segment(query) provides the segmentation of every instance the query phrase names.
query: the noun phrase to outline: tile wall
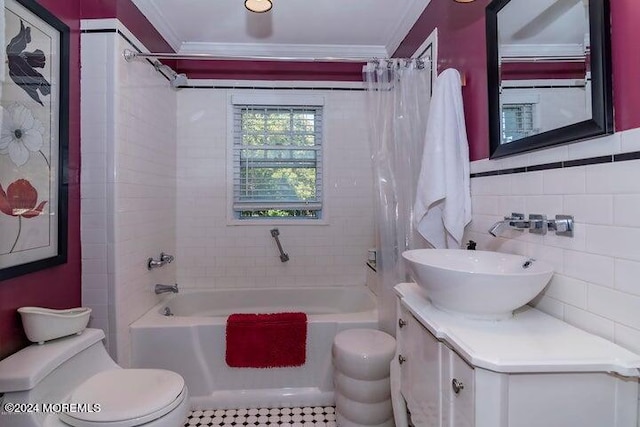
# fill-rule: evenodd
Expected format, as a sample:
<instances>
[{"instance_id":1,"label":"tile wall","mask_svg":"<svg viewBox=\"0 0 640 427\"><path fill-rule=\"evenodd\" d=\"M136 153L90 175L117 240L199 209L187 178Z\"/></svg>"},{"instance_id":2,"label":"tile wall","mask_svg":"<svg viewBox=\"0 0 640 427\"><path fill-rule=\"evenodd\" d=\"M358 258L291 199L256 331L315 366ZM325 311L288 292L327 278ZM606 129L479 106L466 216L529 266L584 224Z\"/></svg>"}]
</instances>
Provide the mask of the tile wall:
<instances>
[{"instance_id":1,"label":"tile wall","mask_svg":"<svg viewBox=\"0 0 640 427\"><path fill-rule=\"evenodd\" d=\"M110 353L124 366L128 366L129 352L129 325L160 300L153 292L154 283L174 284L176 276L175 263L149 272L146 267L147 257L158 257L161 251L175 255L176 209L176 96L166 80L145 61L124 62L121 51L132 46L119 33L102 33L86 33L82 35L82 185L81 208L83 305L91 307L93 312L90 326L104 329L107 336ZM106 27L117 28L137 45L142 46L116 20L108 20ZM82 23L92 29L106 23L93 21Z\"/></svg>"},{"instance_id":2,"label":"tile wall","mask_svg":"<svg viewBox=\"0 0 640 427\"><path fill-rule=\"evenodd\" d=\"M640 209L640 159L513 174L471 178L473 220L464 237L478 241L478 248L525 255L545 260L554 265L556 271L550 283L532 305L579 328L600 336L640 355ZM471 173L476 173L640 151L640 129L632 129L606 137L497 160L479 160L471 163ZM492 224L513 212L546 214L549 218L559 214L573 215L576 221L574 238L560 237L552 233L543 236L510 230L497 239L486 232ZM638 418L640 424L640 400L638 406Z\"/></svg>"},{"instance_id":3,"label":"tile wall","mask_svg":"<svg viewBox=\"0 0 640 427\"><path fill-rule=\"evenodd\" d=\"M548 261L555 266L556 272L550 284L535 302L537 307L580 328L601 336L640 354L640 243L640 160L626 161L494 176L471 178L473 219L466 236L477 241L480 248L521 254ZM472 173L629 152L640 150L640 128L598 139L496 161L484 160L472 163ZM575 236L571 238L555 236L553 232L543 236L509 230L500 238L491 237L487 232L491 224L512 212L547 214L550 218L561 213L575 216Z\"/></svg>"},{"instance_id":4,"label":"tile wall","mask_svg":"<svg viewBox=\"0 0 640 427\"><path fill-rule=\"evenodd\" d=\"M321 95L325 97L324 160L325 172L324 225L278 225L281 241L291 260L282 264L275 244L269 232L271 225L230 225L227 216L227 193L228 105L231 92L245 94L260 92L252 89L182 89L178 94L178 147L177 270L179 285L186 288L276 287L361 285L365 284L367 249L374 244L373 210L373 183L368 141L368 121L363 91L344 90L324 91L287 90L286 93Z\"/></svg>"}]
</instances>

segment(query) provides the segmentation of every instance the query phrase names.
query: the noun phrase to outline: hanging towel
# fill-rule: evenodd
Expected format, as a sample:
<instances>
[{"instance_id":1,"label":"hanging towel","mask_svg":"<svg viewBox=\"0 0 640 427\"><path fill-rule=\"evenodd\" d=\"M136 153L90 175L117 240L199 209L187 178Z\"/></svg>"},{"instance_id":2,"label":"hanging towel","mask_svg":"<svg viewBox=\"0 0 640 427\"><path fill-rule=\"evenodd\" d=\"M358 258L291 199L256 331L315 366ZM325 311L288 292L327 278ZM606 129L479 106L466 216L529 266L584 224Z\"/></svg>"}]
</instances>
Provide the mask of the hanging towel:
<instances>
[{"instance_id":1,"label":"hanging towel","mask_svg":"<svg viewBox=\"0 0 640 427\"><path fill-rule=\"evenodd\" d=\"M417 230L427 241L434 248L460 248L465 227L471 220L471 209L468 142L465 127L460 74L455 69L447 69L441 73L435 81L427 125L421 170L418 181L414 210Z\"/></svg>"},{"instance_id":2,"label":"hanging towel","mask_svg":"<svg viewBox=\"0 0 640 427\"><path fill-rule=\"evenodd\" d=\"M229 367L262 368L287 367L300 366L305 363L306 355L307 317L305 313L296 312L292 313L256 314L233 314L228 317L226 328L226 362Z\"/></svg>"}]
</instances>

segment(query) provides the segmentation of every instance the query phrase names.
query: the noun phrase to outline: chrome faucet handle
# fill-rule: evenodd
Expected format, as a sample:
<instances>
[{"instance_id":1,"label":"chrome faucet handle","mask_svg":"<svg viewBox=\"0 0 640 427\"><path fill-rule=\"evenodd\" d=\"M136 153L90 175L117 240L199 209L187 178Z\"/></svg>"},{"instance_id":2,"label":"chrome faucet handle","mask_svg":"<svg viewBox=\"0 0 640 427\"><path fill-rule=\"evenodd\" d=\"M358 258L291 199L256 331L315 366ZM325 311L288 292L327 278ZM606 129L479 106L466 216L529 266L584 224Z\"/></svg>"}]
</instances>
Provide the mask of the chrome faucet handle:
<instances>
[{"instance_id":1,"label":"chrome faucet handle","mask_svg":"<svg viewBox=\"0 0 640 427\"><path fill-rule=\"evenodd\" d=\"M156 260L150 257L150 258L147 259L147 268L148 270L152 270L154 268L160 267L164 265L164 263L160 260Z\"/></svg>"},{"instance_id":2,"label":"chrome faucet handle","mask_svg":"<svg viewBox=\"0 0 640 427\"><path fill-rule=\"evenodd\" d=\"M147 260L147 269L150 270L154 268L160 267L165 265L174 261L174 256L161 252L160 255L159 259L149 258Z\"/></svg>"},{"instance_id":3,"label":"chrome faucet handle","mask_svg":"<svg viewBox=\"0 0 640 427\"><path fill-rule=\"evenodd\" d=\"M529 214L529 232L535 234L546 235L548 230L548 223L546 215L534 214Z\"/></svg>"},{"instance_id":4,"label":"chrome faucet handle","mask_svg":"<svg viewBox=\"0 0 640 427\"><path fill-rule=\"evenodd\" d=\"M525 216L524 214L520 213L511 213L511 216L505 216L504 219L507 220L524 220Z\"/></svg>"},{"instance_id":5,"label":"chrome faucet handle","mask_svg":"<svg viewBox=\"0 0 640 427\"><path fill-rule=\"evenodd\" d=\"M548 221L548 226L550 230L555 230L556 235L569 237L573 237L574 224L574 220L573 216L567 215L556 215L554 219Z\"/></svg>"},{"instance_id":6,"label":"chrome faucet handle","mask_svg":"<svg viewBox=\"0 0 640 427\"><path fill-rule=\"evenodd\" d=\"M174 256L161 252L160 257L160 261L164 263L170 263L174 261Z\"/></svg>"}]
</instances>

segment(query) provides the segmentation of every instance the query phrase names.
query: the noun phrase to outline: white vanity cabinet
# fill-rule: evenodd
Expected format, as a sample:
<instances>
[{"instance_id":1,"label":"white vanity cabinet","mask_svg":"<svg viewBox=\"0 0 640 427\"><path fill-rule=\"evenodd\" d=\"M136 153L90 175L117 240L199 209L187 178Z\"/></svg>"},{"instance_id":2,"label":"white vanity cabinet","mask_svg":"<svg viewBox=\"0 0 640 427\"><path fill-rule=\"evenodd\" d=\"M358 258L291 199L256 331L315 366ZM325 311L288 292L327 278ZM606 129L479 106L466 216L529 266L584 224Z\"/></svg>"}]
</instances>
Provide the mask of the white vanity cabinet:
<instances>
[{"instance_id":1,"label":"white vanity cabinet","mask_svg":"<svg viewBox=\"0 0 640 427\"><path fill-rule=\"evenodd\" d=\"M410 411L413 424L419 427L637 427L640 357L610 342L585 332L534 309L525 310L510 319L498 321L468 320L434 309L416 284L401 284L395 287L399 302L397 335L397 357L400 362L400 389Z\"/></svg>"},{"instance_id":2,"label":"white vanity cabinet","mask_svg":"<svg viewBox=\"0 0 640 427\"><path fill-rule=\"evenodd\" d=\"M412 415L413 424L417 426L441 426L469 427L474 426L474 384L475 380L474 369L445 344L439 341L427 330L405 308L401 307L398 323L398 359L400 363L401 382L401 392Z\"/></svg>"}]
</instances>

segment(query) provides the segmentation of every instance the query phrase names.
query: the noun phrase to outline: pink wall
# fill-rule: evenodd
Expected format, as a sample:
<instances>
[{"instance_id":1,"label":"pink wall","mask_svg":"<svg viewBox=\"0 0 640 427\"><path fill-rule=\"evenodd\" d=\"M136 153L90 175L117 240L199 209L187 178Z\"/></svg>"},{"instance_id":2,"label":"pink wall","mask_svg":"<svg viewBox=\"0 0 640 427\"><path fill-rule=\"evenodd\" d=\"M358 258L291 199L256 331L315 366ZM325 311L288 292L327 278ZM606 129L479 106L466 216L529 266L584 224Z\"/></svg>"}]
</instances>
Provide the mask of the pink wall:
<instances>
[{"instance_id":1,"label":"pink wall","mask_svg":"<svg viewBox=\"0 0 640 427\"><path fill-rule=\"evenodd\" d=\"M198 79L232 79L255 80L336 81L362 81L362 68L365 63L320 63L298 62L252 61L208 61L178 60L176 71L187 74L189 78Z\"/></svg>"},{"instance_id":2,"label":"pink wall","mask_svg":"<svg viewBox=\"0 0 640 427\"><path fill-rule=\"evenodd\" d=\"M472 3L463 4L448 0L432 0L393 56L398 57L410 57L420 46L434 28L438 28L438 71L453 67L465 75L466 85L463 89L463 97L470 150L470 156L472 160L489 157L488 137L487 78L485 36L485 8L490 0L478 0Z\"/></svg>"},{"instance_id":3,"label":"pink wall","mask_svg":"<svg viewBox=\"0 0 640 427\"><path fill-rule=\"evenodd\" d=\"M559 62L515 62L503 63L501 66L501 80L520 80L543 79L583 79L586 72L586 62Z\"/></svg>"},{"instance_id":4,"label":"pink wall","mask_svg":"<svg viewBox=\"0 0 640 427\"><path fill-rule=\"evenodd\" d=\"M463 91L471 160L489 158L488 127L487 84L484 10L490 0L478 0L473 3L463 4L448 0L432 0L393 56L399 57L410 56L421 44L437 25L439 33L438 64L439 71L452 66L466 75L467 84ZM640 106L640 90L637 81L640 70L640 56L638 52L636 40L640 34L640 3L636 0L610 0L611 6L613 79L615 118L615 126L617 131L640 127L640 114L636 114Z\"/></svg>"},{"instance_id":5,"label":"pink wall","mask_svg":"<svg viewBox=\"0 0 640 427\"><path fill-rule=\"evenodd\" d=\"M640 115L638 111L640 107L640 87L637 82L640 74L640 53L637 46L637 40L640 35L640 3L636 0L610 0L611 4L613 77L615 122L616 130L620 131L640 127Z\"/></svg>"},{"instance_id":6,"label":"pink wall","mask_svg":"<svg viewBox=\"0 0 640 427\"><path fill-rule=\"evenodd\" d=\"M128 29L152 52L173 52L173 50L146 18L137 8L131 0L80 0L80 13L81 19L118 18L124 25Z\"/></svg>"}]
</instances>

